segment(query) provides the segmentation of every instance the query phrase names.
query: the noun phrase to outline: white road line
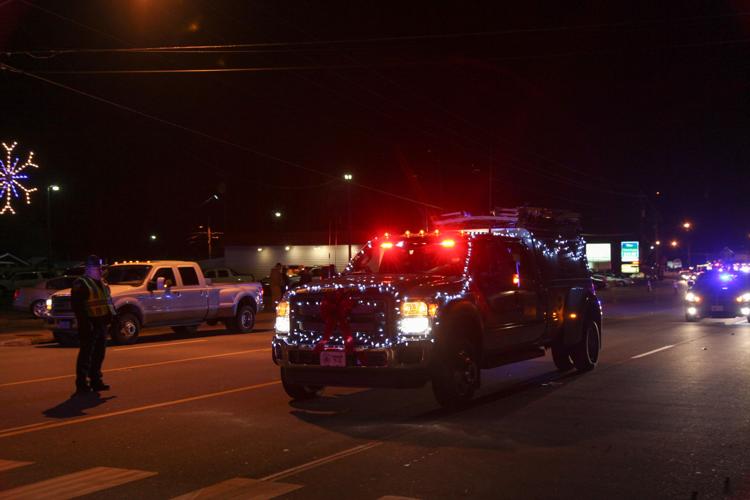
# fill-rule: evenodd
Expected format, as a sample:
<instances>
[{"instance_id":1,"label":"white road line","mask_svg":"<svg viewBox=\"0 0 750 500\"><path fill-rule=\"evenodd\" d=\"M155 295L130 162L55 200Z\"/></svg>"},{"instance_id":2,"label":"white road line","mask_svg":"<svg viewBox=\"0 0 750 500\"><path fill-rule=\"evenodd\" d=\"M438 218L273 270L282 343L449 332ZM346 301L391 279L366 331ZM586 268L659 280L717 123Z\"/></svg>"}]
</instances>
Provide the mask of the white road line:
<instances>
[{"instance_id":1,"label":"white road line","mask_svg":"<svg viewBox=\"0 0 750 500\"><path fill-rule=\"evenodd\" d=\"M6 460L0 459L0 472L5 471L24 466L32 464L33 462L16 461Z\"/></svg>"},{"instance_id":2,"label":"white road line","mask_svg":"<svg viewBox=\"0 0 750 500\"><path fill-rule=\"evenodd\" d=\"M125 371L142 368L175 364L186 362L231 356L259 352L270 352L269 348L254 349L218 354L186 358L134 365L127 366L102 370L103 373L110 373L114 372ZM74 374L55 376L4 383L0 383L0 388L4 387L64 379L75 378Z\"/></svg>"},{"instance_id":3,"label":"white road line","mask_svg":"<svg viewBox=\"0 0 750 500\"><path fill-rule=\"evenodd\" d=\"M383 443L379 441L370 441L370 442L317 459L264 477L259 479L261 481L273 481L297 474L298 473L353 455L360 453L381 445Z\"/></svg>"},{"instance_id":4,"label":"white road line","mask_svg":"<svg viewBox=\"0 0 750 500\"><path fill-rule=\"evenodd\" d=\"M648 356L674 347L676 345L668 345L640 354L631 357L631 359L636 359Z\"/></svg>"},{"instance_id":5,"label":"white road line","mask_svg":"<svg viewBox=\"0 0 750 500\"><path fill-rule=\"evenodd\" d=\"M0 439L33 432L72 425L129 414L187 403L237 393L259 389L279 384L279 380L239 387L231 389L168 401L106 413L88 416L61 421L43 422L10 428L0 429Z\"/></svg>"},{"instance_id":6,"label":"white road line","mask_svg":"<svg viewBox=\"0 0 750 500\"><path fill-rule=\"evenodd\" d=\"M156 475L158 473L145 471L104 467L97 467L45 480L4 491L0 491L0 499L9 499L32 498L37 500L50 499L71 499L107 489L127 483Z\"/></svg>"},{"instance_id":7,"label":"white road line","mask_svg":"<svg viewBox=\"0 0 750 500\"><path fill-rule=\"evenodd\" d=\"M108 349L111 352L119 352L133 350L151 348L166 347L170 347L175 345L179 345L192 343L203 342L207 342L207 339L197 339L195 340L179 341L167 343L160 343L156 344L144 345L132 347L120 347Z\"/></svg>"},{"instance_id":8,"label":"white road line","mask_svg":"<svg viewBox=\"0 0 750 500\"><path fill-rule=\"evenodd\" d=\"M240 499L272 499L303 487L302 485L271 482L237 477L174 498L173 500L190 500L223 499L227 498Z\"/></svg>"}]
</instances>

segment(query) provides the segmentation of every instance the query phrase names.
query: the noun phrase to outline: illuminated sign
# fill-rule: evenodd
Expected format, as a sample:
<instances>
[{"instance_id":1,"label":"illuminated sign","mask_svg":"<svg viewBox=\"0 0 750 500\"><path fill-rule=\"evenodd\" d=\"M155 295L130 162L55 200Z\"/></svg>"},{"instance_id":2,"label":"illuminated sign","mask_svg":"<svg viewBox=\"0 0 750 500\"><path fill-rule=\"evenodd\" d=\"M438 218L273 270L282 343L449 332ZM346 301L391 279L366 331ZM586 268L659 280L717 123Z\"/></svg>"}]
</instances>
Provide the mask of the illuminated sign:
<instances>
[{"instance_id":1,"label":"illuminated sign","mask_svg":"<svg viewBox=\"0 0 750 500\"><path fill-rule=\"evenodd\" d=\"M586 256L589 263L598 262L611 262L611 243L586 243Z\"/></svg>"},{"instance_id":2,"label":"illuminated sign","mask_svg":"<svg viewBox=\"0 0 750 500\"><path fill-rule=\"evenodd\" d=\"M639 266L636 262L636 264L625 263L621 265L621 272L624 274L634 274L639 273Z\"/></svg>"},{"instance_id":3,"label":"illuminated sign","mask_svg":"<svg viewBox=\"0 0 750 500\"><path fill-rule=\"evenodd\" d=\"M628 262L639 262L639 242L635 241L622 241L621 244L621 260L623 263Z\"/></svg>"}]
</instances>

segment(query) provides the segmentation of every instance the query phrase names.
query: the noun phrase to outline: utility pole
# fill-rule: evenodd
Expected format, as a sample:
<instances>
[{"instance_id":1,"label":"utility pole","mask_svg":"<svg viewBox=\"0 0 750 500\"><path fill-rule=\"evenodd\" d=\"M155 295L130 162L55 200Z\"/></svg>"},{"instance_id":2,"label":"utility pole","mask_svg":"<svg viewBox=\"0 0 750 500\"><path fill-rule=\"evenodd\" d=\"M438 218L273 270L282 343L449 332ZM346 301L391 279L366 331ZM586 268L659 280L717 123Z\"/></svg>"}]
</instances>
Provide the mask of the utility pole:
<instances>
[{"instance_id":1,"label":"utility pole","mask_svg":"<svg viewBox=\"0 0 750 500\"><path fill-rule=\"evenodd\" d=\"M346 173L342 176L346 182L347 196L347 204L348 234L347 238L348 248L348 260L350 261L352 257L352 218L351 195L351 184L354 176L350 173Z\"/></svg>"}]
</instances>

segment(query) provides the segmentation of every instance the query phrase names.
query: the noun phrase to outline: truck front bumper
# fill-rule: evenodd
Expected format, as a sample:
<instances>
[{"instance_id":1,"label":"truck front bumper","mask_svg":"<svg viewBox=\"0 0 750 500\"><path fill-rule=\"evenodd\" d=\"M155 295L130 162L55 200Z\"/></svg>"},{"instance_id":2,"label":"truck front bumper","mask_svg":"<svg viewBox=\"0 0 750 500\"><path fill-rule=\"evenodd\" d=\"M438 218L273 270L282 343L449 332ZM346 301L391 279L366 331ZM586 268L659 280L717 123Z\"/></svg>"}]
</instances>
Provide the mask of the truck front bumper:
<instances>
[{"instance_id":1,"label":"truck front bumper","mask_svg":"<svg viewBox=\"0 0 750 500\"><path fill-rule=\"evenodd\" d=\"M313 385L355 387L383 387L398 388L421 387L430 379L430 363L434 349L434 343L429 340L412 341L388 348L368 349L357 349L355 353L347 356L347 367L320 366L320 355L311 349L288 344L283 338L275 337L272 343L272 360L283 369L285 378L288 382L304 385Z\"/></svg>"},{"instance_id":2,"label":"truck front bumper","mask_svg":"<svg viewBox=\"0 0 750 500\"><path fill-rule=\"evenodd\" d=\"M50 317L49 315L46 319L47 328L51 331L72 334L77 334L78 330L76 319L74 315L66 316L61 316Z\"/></svg>"}]
</instances>

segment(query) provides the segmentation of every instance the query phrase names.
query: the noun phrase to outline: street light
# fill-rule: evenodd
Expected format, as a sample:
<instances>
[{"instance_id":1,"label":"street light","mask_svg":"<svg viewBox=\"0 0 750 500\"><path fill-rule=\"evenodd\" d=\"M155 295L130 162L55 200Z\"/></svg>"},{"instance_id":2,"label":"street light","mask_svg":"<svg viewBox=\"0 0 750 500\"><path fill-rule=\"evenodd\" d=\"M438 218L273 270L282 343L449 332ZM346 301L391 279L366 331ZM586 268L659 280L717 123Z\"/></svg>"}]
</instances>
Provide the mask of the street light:
<instances>
[{"instance_id":1,"label":"street light","mask_svg":"<svg viewBox=\"0 0 750 500\"><path fill-rule=\"evenodd\" d=\"M690 230L692 227L692 223L688 221L684 221L686 222L683 222L682 227L686 230Z\"/></svg>"},{"instance_id":2,"label":"street light","mask_svg":"<svg viewBox=\"0 0 750 500\"><path fill-rule=\"evenodd\" d=\"M673 240L670 242L670 246L672 247L676 247L678 246L678 242L677 240Z\"/></svg>"},{"instance_id":3,"label":"street light","mask_svg":"<svg viewBox=\"0 0 750 500\"><path fill-rule=\"evenodd\" d=\"M343 178L346 184L347 188L347 206L348 228L348 260L351 260L352 256L352 219L351 196L351 183L353 179L353 175L350 173L344 173Z\"/></svg>"},{"instance_id":4,"label":"street light","mask_svg":"<svg viewBox=\"0 0 750 500\"><path fill-rule=\"evenodd\" d=\"M687 251L687 262L688 268L691 264L691 239L689 235L686 235ZM692 230L692 223L689 221L685 221L682 225L683 229L688 233Z\"/></svg>"},{"instance_id":5,"label":"street light","mask_svg":"<svg viewBox=\"0 0 750 500\"><path fill-rule=\"evenodd\" d=\"M46 189L47 207L47 265L50 269L52 266L52 237L51 214L51 192L59 192L61 189L59 185L54 184L52 185L48 185Z\"/></svg>"},{"instance_id":6,"label":"street light","mask_svg":"<svg viewBox=\"0 0 750 500\"><path fill-rule=\"evenodd\" d=\"M149 237L150 240L152 241L156 241L157 239L157 235L155 234L151 234Z\"/></svg>"},{"instance_id":7,"label":"street light","mask_svg":"<svg viewBox=\"0 0 750 500\"><path fill-rule=\"evenodd\" d=\"M273 214L275 218L280 218L282 217L282 213L279 211L275 211L274 214Z\"/></svg>"},{"instance_id":8,"label":"street light","mask_svg":"<svg viewBox=\"0 0 750 500\"><path fill-rule=\"evenodd\" d=\"M656 240L655 243L656 246L660 246L661 245L661 241L660 240Z\"/></svg>"}]
</instances>

